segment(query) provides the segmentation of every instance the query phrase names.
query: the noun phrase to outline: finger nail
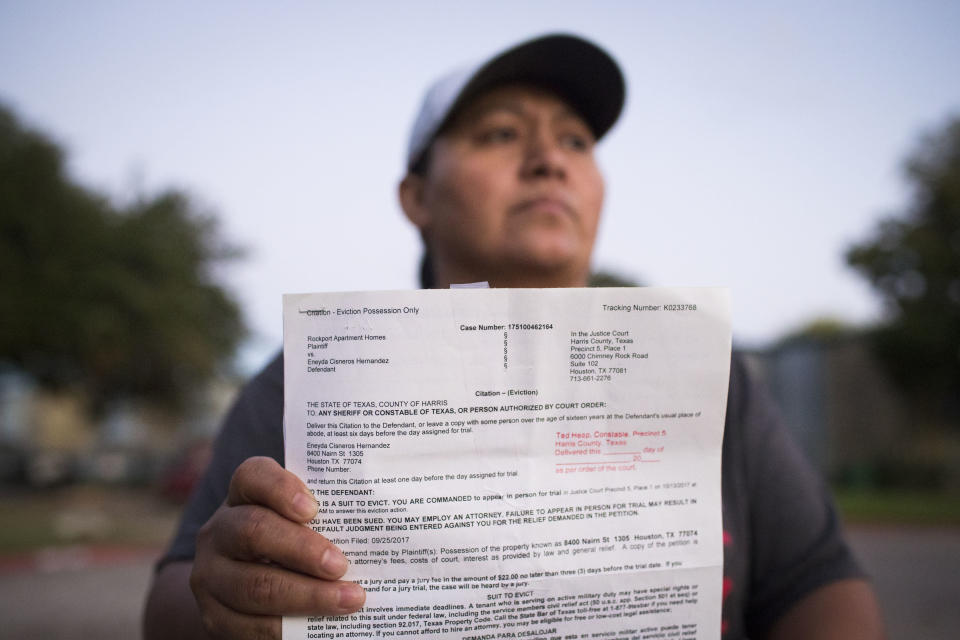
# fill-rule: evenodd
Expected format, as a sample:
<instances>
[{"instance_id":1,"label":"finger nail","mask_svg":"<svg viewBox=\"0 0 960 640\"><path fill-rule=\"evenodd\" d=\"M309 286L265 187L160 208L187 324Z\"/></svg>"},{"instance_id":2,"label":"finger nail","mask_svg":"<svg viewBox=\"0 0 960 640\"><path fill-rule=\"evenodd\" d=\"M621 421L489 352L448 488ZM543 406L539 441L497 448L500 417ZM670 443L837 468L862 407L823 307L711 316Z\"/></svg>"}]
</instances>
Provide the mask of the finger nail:
<instances>
[{"instance_id":1,"label":"finger nail","mask_svg":"<svg viewBox=\"0 0 960 640\"><path fill-rule=\"evenodd\" d=\"M297 514L304 518L312 519L318 512L319 506L312 494L305 492L299 492L292 498L292 505Z\"/></svg>"},{"instance_id":2,"label":"finger nail","mask_svg":"<svg viewBox=\"0 0 960 640\"><path fill-rule=\"evenodd\" d=\"M332 547L325 551L321 561L324 570L333 575L338 577L345 573L348 567L348 561L341 551Z\"/></svg>"},{"instance_id":3,"label":"finger nail","mask_svg":"<svg viewBox=\"0 0 960 640\"><path fill-rule=\"evenodd\" d=\"M365 591L359 585L352 583L342 584L339 590L339 605L342 609L349 610L356 610L362 607L365 601Z\"/></svg>"}]
</instances>

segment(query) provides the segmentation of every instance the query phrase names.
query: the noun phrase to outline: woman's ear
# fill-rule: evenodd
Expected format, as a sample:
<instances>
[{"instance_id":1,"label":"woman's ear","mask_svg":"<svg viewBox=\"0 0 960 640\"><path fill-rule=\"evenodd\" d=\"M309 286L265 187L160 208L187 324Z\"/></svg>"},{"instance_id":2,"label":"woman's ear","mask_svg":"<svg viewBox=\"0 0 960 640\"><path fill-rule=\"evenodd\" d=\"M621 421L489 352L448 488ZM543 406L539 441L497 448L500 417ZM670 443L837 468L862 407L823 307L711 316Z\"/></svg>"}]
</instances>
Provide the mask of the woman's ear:
<instances>
[{"instance_id":1,"label":"woman's ear","mask_svg":"<svg viewBox=\"0 0 960 640\"><path fill-rule=\"evenodd\" d=\"M398 193L401 206L406 216L422 233L429 227L430 219L430 214L424 203L424 197L425 181L423 177L409 172L399 184Z\"/></svg>"}]
</instances>

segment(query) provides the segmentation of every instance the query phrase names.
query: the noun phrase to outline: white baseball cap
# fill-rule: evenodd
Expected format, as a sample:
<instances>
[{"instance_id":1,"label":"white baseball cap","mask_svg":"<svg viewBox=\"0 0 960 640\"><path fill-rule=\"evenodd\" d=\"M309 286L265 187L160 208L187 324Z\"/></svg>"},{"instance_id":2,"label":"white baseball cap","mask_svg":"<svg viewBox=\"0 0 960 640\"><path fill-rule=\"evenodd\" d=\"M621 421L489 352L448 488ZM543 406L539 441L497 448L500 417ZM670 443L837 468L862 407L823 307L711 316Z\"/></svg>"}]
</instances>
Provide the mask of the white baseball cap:
<instances>
[{"instance_id":1,"label":"white baseball cap","mask_svg":"<svg viewBox=\"0 0 960 640\"><path fill-rule=\"evenodd\" d=\"M580 37L564 34L549 34L521 43L478 64L456 70L440 78L427 91L411 131L407 154L407 170L411 169L418 163L437 135L459 108L482 93L496 86L514 82L525 82L549 89L567 102L582 116L598 140L613 126L620 114L625 100L625 84L622 72L613 58L598 46Z\"/></svg>"}]
</instances>

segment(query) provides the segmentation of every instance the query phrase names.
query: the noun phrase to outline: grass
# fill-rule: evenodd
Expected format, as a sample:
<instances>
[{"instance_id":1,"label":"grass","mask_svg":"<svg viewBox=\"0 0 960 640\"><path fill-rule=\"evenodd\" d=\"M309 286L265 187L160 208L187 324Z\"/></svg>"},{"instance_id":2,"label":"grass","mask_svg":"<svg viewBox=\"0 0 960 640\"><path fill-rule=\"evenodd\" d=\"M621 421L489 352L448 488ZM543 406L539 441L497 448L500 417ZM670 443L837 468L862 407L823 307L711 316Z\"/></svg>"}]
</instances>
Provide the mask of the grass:
<instances>
[{"instance_id":1,"label":"grass","mask_svg":"<svg viewBox=\"0 0 960 640\"><path fill-rule=\"evenodd\" d=\"M838 506L846 521L852 523L867 523L956 526L960 524L960 495L953 493L946 493L900 490L890 490L884 491L855 489L837 489L835 495Z\"/></svg>"},{"instance_id":2,"label":"grass","mask_svg":"<svg viewBox=\"0 0 960 640\"><path fill-rule=\"evenodd\" d=\"M80 544L160 547L168 541L176 522L180 507L164 502L149 490L99 486L75 486L46 490L7 489L0 491L0 555L27 552L45 548Z\"/></svg>"}]
</instances>

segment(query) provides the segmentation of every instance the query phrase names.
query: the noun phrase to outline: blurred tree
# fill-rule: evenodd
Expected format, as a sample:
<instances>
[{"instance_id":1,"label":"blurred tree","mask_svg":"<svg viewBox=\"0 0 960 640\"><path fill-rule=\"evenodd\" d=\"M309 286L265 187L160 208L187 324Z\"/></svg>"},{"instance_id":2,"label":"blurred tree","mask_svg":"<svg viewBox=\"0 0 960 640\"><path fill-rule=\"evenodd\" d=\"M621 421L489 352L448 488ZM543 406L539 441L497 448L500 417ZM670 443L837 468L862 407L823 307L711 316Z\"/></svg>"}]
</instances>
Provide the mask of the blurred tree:
<instances>
[{"instance_id":1,"label":"blurred tree","mask_svg":"<svg viewBox=\"0 0 960 640\"><path fill-rule=\"evenodd\" d=\"M591 274L588 281L588 287L635 287L642 286L639 282L628 276L621 275L610 271L600 270L592 273Z\"/></svg>"},{"instance_id":2,"label":"blurred tree","mask_svg":"<svg viewBox=\"0 0 960 640\"><path fill-rule=\"evenodd\" d=\"M797 341L813 341L824 343L838 340L859 333L859 329L851 325L842 319L834 316L825 315L816 317L787 332L777 340L777 346Z\"/></svg>"},{"instance_id":3,"label":"blurred tree","mask_svg":"<svg viewBox=\"0 0 960 640\"><path fill-rule=\"evenodd\" d=\"M901 215L882 220L869 238L849 249L846 256L848 263L869 280L884 300L888 314L887 322L876 330L874 336L877 353L888 365L893 376L925 406L930 406L937 412L944 412L956 425L960 416L960 118L954 118L940 130L926 136L905 164L905 173L913 188L912 200Z\"/></svg>"},{"instance_id":4,"label":"blurred tree","mask_svg":"<svg viewBox=\"0 0 960 640\"><path fill-rule=\"evenodd\" d=\"M215 280L212 270L219 261L237 256L237 252L219 241L214 217L199 212L186 195L172 190L118 210L101 196L72 182L65 172L63 152L45 136L22 126L10 111L0 106L0 359L14 363L48 387L81 385L98 406L118 396L145 397L175 407L187 400L191 391L231 356L244 331L239 305Z\"/></svg>"}]
</instances>

